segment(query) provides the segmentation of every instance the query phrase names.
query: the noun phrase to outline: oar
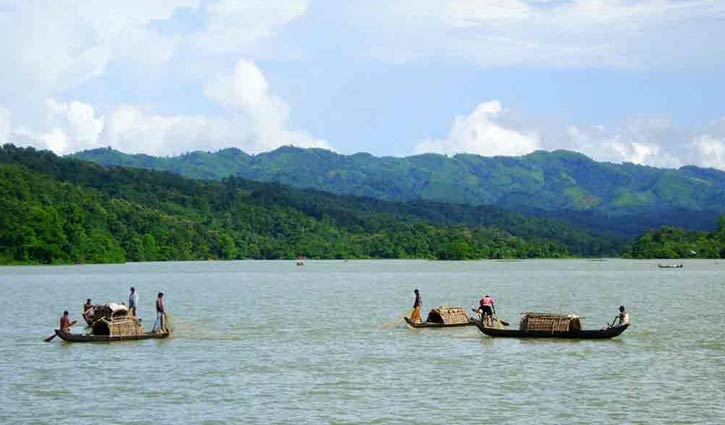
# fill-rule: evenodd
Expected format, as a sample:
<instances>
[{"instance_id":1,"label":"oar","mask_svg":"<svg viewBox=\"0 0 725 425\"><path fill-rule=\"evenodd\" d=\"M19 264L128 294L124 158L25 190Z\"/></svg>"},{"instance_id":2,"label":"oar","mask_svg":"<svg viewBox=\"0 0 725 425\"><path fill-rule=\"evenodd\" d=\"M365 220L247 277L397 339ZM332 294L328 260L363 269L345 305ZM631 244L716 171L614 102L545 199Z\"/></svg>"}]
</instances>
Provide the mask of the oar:
<instances>
[{"instance_id":1,"label":"oar","mask_svg":"<svg viewBox=\"0 0 725 425\"><path fill-rule=\"evenodd\" d=\"M495 304L491 306L493 307L492 308L494 315L499 322L505 326L509 326L509 323L505 321L498 318L497 315L495 308Z\"/></svg>"},{"instance_id":2,"label":"oar","mask_svg":"<svg viewBox=\"0 0 725 425\"><path fill-rule=\"evenodd\" d=\"M57 335L57 333L53 333L55 334L49 336L42 340L45 342L49 342L53 340ZM77 322L78 321L74 321L70 324L69 328L70 327L74 326Z\"/></svg>"}]
</instances>

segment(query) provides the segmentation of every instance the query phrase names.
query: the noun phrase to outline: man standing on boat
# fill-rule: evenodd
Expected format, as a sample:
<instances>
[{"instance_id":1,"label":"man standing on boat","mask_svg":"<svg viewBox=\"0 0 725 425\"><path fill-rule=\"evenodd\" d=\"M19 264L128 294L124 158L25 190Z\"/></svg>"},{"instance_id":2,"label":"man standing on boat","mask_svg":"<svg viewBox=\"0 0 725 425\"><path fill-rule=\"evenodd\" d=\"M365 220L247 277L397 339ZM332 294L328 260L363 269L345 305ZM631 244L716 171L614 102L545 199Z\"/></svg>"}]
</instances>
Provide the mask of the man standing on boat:
<instances>
[{"instance_id":1,"label":"man standing on boat","mask_svg":"<svg viewBox=\"0 0 725 425\"><path fill-rule=\"evenodd\" d=\"M70 333L70 327L71 327L77 323L77 321L71 321L69 315L69 314L68 310L64 311L63 315L60 319L60 330L63 332Z\"/></svg>"},{"instance_id":2,"label":"man standing on boat","mask_svg":"<svg viewBox=\"0 0 725 425\"><path fill-rule=\"evenodd\" d=\"M481 316L482 323L485 321L486 326L492 326L493 322L492 318L494 313L494 299L487 294L479 302L480 306Z\"/></svg>"},{"instance_id":3,"label":"man standing on boat","mask_svg":"<svg viewBox=\"0 0 725 425\"><path fill-rule=\"evenodd\" d=\"M139 299L139 294L135 291L135 287L131 287L130 289L129 302L129 312L132 316L136 316L136 311Z\"/></svg>"},{"instance_id":4,"label":"man standing on boat","mask_svg":"<svg viewBox=\"0 0 725 425\"><path fill-rule=\"evenodd\" d=\"M159 330L164 331L165 329L165 310L163 300L164 293L160 292L159 291L156 302L156 306L157 318L153 328L155 332Z\"/></svg>"},{"instance_id":5,"label":"man standing on boat","mask_svg":"<svg viewBox=\"0 0 725 425\"><path fill-rule=\"evenodd\" d=\"M414 289L415 296L415 300L413 306L413 310L411 313L411 320L415 323L419 323L423 320L421 320L422 298L418 289Z\"/></svg>"}]
</instances>

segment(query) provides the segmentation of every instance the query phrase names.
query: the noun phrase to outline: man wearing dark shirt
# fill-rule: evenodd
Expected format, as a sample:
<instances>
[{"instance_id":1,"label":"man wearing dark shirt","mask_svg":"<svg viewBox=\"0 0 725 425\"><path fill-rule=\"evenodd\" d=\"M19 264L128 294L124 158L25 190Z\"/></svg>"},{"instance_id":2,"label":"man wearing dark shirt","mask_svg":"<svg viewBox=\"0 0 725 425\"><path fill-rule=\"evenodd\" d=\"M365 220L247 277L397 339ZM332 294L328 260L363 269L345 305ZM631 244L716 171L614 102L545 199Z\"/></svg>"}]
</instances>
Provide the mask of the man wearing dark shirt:
<instances>
[{"instance_id":1,"label":"man wearing dark shirt","mask_svg":"<svg viewBox=\"0 0 725 425\"><path fill-rule=\"evenodd\" d=\"M411 313L411 320L415 323L421 323L422 298L418 289L414 289L415 296L415 300L413 306L413 310Z\"/></svg>"}]
</instances>

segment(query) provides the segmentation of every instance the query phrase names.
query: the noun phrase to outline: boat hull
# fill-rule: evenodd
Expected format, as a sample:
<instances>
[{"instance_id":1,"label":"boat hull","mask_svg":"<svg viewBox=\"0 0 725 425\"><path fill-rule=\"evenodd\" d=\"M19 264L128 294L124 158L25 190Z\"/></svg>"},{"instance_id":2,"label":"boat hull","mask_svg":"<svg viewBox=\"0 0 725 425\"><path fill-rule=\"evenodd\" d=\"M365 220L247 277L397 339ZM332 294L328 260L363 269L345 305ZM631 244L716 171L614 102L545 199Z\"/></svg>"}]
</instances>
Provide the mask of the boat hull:
<instances>
[{"instance_id":1,"label":"boat hull","mask_svg":"<svg viewBox=\"0 0 725 425\"><path fill-rule=\"evenodd\" d=\"M479 323L475 323L479 330L486 335L493 337L522 338L545 338L568 339L609 339L618 336L628 328L629 324L621 326L597 330L584 330L561 332L535 331L525 331L510 329L496 329L483 326Z\"/></svg>"},{"instance_id":2,"label":"boat hull","mask_svg":"<svg viewBox=\"0 0 725 425\"><path fill-rule=\"evenodd\" d=\"M471 326L475 324L470 321L466 323L446 324L442 323L424 322L417 323L412 321L409 317L403 317L408 325L414 328L441 328L456 327Z\"/></svg>"},{"instance_id":3,"label":"boat hull","mask_svg":"<svg viewBox=\"0 0 725 425\"><path fill-rule=\"evenodd\" d=\"M67 342L112 342L136 340L151 339L159 339L168 337L171 332L146 332L141 334L124 336L85 335L68 333L57 329L54 331L58 337Z\"/></svg>"}]
</instances>

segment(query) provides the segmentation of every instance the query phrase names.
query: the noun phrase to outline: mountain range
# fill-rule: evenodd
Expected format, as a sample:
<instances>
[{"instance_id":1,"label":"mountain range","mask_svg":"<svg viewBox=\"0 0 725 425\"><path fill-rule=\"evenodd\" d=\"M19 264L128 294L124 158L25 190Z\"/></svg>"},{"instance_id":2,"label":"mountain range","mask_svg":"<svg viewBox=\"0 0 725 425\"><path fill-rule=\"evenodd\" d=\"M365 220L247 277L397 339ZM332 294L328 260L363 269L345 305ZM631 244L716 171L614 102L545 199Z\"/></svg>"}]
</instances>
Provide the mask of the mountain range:
<instances>
[{"instance_id":1,"label":"mountain range","mask_svg":"<svg viewBox=\"0 0 725 425\"><path fill-rule=\"evenodd\" d=\"M427 154L405 157L378 157L365 153L345 155L322 149L308 149L287 146L253 156L234 148L211 152L197 151L174 157L157 157L141 154L130 155L108 148L89 150L73 154L74 158L91 161L108 166L123 166L167 171L191 178L218 180L232 175L259 181L280 183L288 186L394 201L424 200L476 206L487 205L531 215L560 218L598 232L607 232L628 238L662 225L673 225L695 230L711 230L725 209L725 172L714 169L686 166L676 169L658 168L628 163L618 164L595 161L582 154L568 151L539 151L519 157L485 157L468 154L450 156Z\"/></svg>"},{"instance_id":2,"label":"mountain range","mask_svg":"<svg viewBox=\"0 0 725 425\"><path fill-rule=\"evenodd\" d=\"M276 183L263 183L232 176L219 180L195 180L167 172L123 167L105 167L91 162L57 156L51 152L5 145L0 150L0 263L68 263L265 258L293 258L299 254L314 258L414 258L447 259L504 258L550 258L573 256L618 256L624 252L625 240L600 234L555 219L531 217L489 206L473 206L422 200L398 202L294 188Z\"/></svg>"}]
</instances>

